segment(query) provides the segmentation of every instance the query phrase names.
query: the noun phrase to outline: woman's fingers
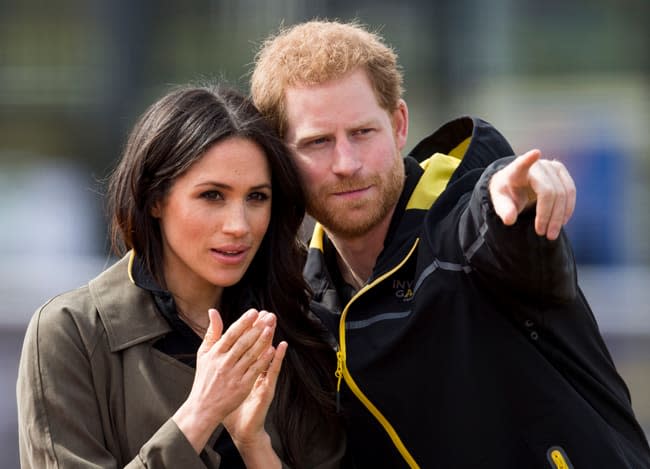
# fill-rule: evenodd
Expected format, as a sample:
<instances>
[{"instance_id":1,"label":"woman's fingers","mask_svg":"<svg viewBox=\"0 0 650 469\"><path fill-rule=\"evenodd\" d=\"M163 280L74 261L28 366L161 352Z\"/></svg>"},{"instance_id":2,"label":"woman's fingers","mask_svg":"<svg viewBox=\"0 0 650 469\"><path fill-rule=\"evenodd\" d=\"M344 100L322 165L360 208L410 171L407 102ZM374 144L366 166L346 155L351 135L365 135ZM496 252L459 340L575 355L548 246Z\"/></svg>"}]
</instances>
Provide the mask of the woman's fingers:
<instances>
[{"instance_id":1,"label":"woman's fingers","mask_svg":"<svg viewBox=\"0 0 650 469\"><path fill-rule=\"evenodd\" d=\"M260 358L260 359L249 368L246 374L246 379L250 379L255 380L255 387L259 397L266 407L265 411L273 397L277 381L281 367L287 348L287 343L283 341L278 344L277 348L269 347Z\"/></svg>"},{"instance_id":2,"label":"woman's fingers","mask_svg":"<svg viewBox=\"0 0 650 469\"><path fill-rule=\"evenodd\" d=\"M219 313L216 309L212 308L208 310L209 318L209 325L203 340L198 350L198 354L204 353L208 350L221 338L223 327L223 323Z\"/></svg>"},{"instance_id":3,"label":"woman's fingers","mask_svg":"<svg viewBox=\"0 0 650 469\"><path fill-rule=\"evenodd\" d=\"M257 319L259 314L257 310L251 308L232 324L226 331L217 345L218 352L223 353L228 352L239 339L250 329Z\"/></svg>"},{"instance_id":4,"label":"woman's fingers","mask_svg":"<svg viewBox=\"0 0 650 469\"><path fill-rule=\"evenodd\" d=\"M269 386L271 386L273 390L275 387L288 346L287 342L283 341L278 344L276 350L272 360L266 373L266 377Z\"/></svg>"},{"instance_id":5,"label":"woman's fingers","mask_svg":"<svg viewBox=\"0 0 650 469\"><path fill-rule=\"evenodd\" d=\"M271 345L275 329L276 321L275 315L268 313L253 327L243 335L241 339L234 344L230 351L230 358L233 362L234 366L239 367L242 371L247 369L257 361L262 353Z\"/></svg>"},{"instance_id":6,"label":"woman's fingers","mask_svg":"<svg viewBox=\"0 0 650 469\"><path fill-rule=\"evenodd\" d=\"M246 371L272 343L276 322L276 318L274 314L264 311L260 312L250 309L229 327L219 340L214 341L214 332L209 330L199 350L208 353L207 359L211 361L217 360L225 367L232 368L235 374L243 375ZM218 330L218 327L213 329Z\"/></svg>"}]
</instances>

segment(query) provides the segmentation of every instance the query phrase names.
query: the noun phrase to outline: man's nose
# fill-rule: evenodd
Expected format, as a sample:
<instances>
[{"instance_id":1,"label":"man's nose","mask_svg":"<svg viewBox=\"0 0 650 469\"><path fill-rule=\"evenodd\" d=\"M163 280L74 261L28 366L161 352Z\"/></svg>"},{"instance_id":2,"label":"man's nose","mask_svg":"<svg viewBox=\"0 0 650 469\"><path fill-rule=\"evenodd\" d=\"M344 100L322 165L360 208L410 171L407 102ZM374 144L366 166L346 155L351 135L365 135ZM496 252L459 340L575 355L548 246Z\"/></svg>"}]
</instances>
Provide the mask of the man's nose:
<instances>
[{"instance_id":1,"label":"man's nose","mask_svg":"<svg viewBox=\"0 0 650 469\"><path fill-rule=\"evenodd\" d=\"M332 172L341 176L350 176L360 169L362 165L358 150L346 137L337 139L334 151L334 156L332 164Z\"/></svg>"}]
</instances>

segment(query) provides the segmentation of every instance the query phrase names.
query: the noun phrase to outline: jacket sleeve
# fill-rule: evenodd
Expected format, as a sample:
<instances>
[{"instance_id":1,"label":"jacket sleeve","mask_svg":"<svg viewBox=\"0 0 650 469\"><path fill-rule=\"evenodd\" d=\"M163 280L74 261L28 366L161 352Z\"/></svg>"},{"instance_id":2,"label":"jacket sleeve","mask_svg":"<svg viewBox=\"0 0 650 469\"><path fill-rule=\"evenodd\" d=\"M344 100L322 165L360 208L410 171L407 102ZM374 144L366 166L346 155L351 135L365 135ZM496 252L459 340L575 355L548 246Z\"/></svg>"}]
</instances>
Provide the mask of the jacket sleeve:
<instances>
[{"instance_id":1,"label":"jacket sleeve","mask_svg":"<svg viewBox=\"0 0 650 469\"><path fill-rule=\"evenodd\" d=\"M504 225L496 214L488 192L488 184L493 174L508 164L514 158L503 158L488 166L477 183L470 198L468 205L462 214L458 228L461 245L464 255L472 267L485 278L494 283L496 288L506 287L536 298L565 303L573 301L578 293L576 266L569 240L563 230L557 240L551 241L545 237L537 235L534 228L535 209L531 209L519 215L516 223L511 226Z\"/></svg>"},{"instance_id":2,"label":"jacket sleeve","mask_svg":"<svg viewBox=\"0 0 650 469\"><path fill-rule=\"evenodd\" d=\"M137 455L130 461L126 461L110 431L110 417L99 401L93 384L91 359L93 352L92 345L84 342L71 315L64 309L46 306L35 314L27 328L20 360L17 384L19 446L21 467L37 469L78 467L107 469L124 466L131 468L156 468L173 467L194 468L217 467L219 463L217 453L197 455L173 421L169 420L141 447Z\"/></svg>"}]
</instances>

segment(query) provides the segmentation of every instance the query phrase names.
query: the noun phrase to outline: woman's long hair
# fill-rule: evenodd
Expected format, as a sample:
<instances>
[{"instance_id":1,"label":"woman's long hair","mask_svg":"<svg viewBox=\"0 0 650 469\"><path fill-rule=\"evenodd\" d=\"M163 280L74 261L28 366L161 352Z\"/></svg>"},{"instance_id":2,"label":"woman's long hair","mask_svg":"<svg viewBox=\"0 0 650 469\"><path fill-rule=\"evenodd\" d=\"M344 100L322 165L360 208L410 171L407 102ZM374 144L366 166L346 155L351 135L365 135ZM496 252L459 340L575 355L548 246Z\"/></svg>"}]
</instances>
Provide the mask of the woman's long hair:
<instances>
[{"instance_id":1,"label":"woman's long hair","mask_svg":"<svg viewBox=\"0 0 650 469\"><path fill-rule=\"evenodd\" d=\"M133 248L160 285L164 287L162 240L158 220L151 216L152 207L165 197L175 180L204 155L206 151L219 141L236 136L254 141L262 148L270 166L272 186L272 203L270 223L259 249L243 278L237 285L225 289L220 307L226 328L249 306L274 312L278 318L275 342L286 340L289 345L277 386L274 404L274 417L283 446L286 463L299 466L307 449L304 438L316 428L335 433L337 422L334 401L334 382L335 356L324 337L324 328L311 319L309 313L309 289L301 274L306 250L297 234L304 217L304 196L296 169L284 144L248 99L235 89L219 86L183 87L171 92L152 105L141 117L130 134L121 160L109 179L107 203L111 221L110 233L113 250L118 256Z\"/></svg>"}]
</instances>

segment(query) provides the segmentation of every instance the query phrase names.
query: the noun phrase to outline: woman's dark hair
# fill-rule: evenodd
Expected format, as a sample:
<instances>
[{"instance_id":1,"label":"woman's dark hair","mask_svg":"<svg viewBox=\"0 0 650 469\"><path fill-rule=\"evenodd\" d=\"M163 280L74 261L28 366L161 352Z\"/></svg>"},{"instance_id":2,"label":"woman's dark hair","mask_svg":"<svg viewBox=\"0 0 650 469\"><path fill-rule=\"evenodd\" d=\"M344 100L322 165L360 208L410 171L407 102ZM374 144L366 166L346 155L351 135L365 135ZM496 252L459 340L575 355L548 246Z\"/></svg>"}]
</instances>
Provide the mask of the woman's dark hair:
<instances>
[{"instance_id":1,"label":"woman's dark hair","mask_svg":"<svg viewBox=\"0 0 650 469\"><path fill-rule=\"evenodd\" d=\"M220 307L225 327L231 324L249 305L276 313L278 323L275 341L287 340L289 345L277 386L273 413L284 448L286 463L300 466L303 453L309 450L303 439L320 425L334 429L337 422L333 401L335 355L325 341L323 330L309 317L309 289L302 276L305 248L297 234L304 217L304 196L296 169L284 144L248 98L235 89L222 86L182 87L171 92L152 105L140 118L130 134L121 160L109 179L107 201L111 222L111 241L114 252L120 256L133 249L160 285L164 287L162 240L158 220L151 215L151 208L166 196L174 182L196 162L216 143L232 137L248 138L262 148L270 167L272 188L272 203L270 224L261 245L244 277L237 285L225 289Z\"/></svg>"}]
</instances>

